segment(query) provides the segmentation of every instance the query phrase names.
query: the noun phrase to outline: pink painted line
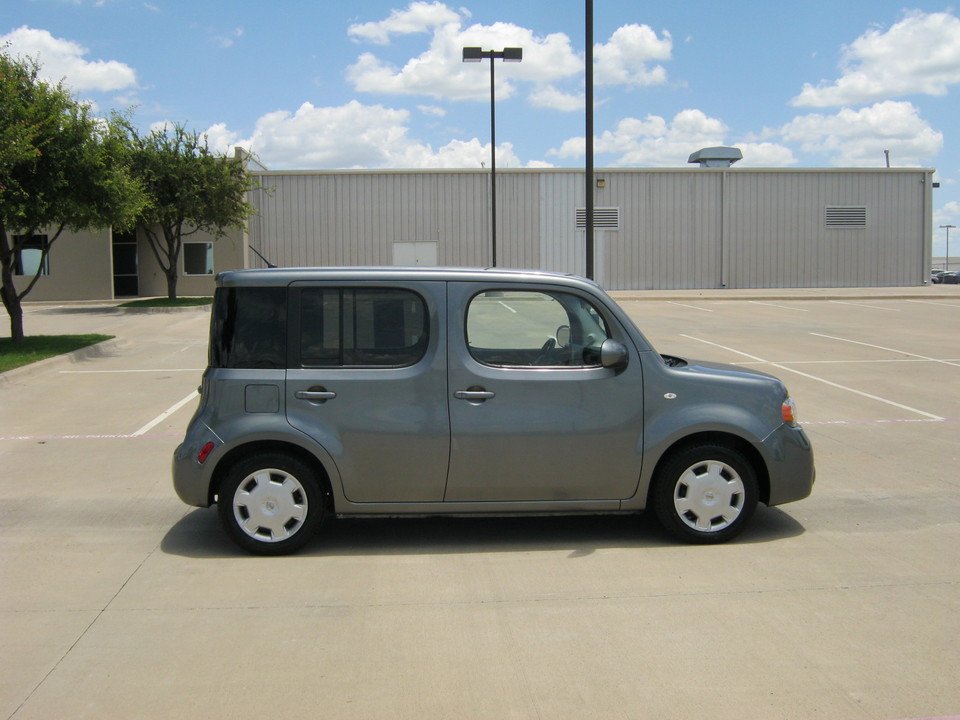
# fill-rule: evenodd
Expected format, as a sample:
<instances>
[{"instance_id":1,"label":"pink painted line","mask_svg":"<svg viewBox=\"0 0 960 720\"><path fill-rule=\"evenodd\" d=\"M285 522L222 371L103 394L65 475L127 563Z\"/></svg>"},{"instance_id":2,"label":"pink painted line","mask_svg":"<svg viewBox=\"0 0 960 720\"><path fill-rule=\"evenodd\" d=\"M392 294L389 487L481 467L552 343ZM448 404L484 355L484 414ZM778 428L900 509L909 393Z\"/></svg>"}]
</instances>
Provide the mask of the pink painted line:
<instances>
[{"instance_id":1,"label":"pink painted line","mask_svg":"<svg viewBox=\"0 0 960 720\"><path fill-rule=\"evenodd\" d=\"M0 437L0 441L37 441L60 440L83 440L106 439L132 439L155 438L178 438L182 435L169 433L165 434L158 433L154 434L133 435L131 434L87 434L65 435L21 436L6 436Z\"/></svg>"},{"instance_id":2,"label":"pink painted line","mask_svg":"<svg viewBox=\"0 0 960 720\"><path fill-rule=\"evenodd\" d=\"M831 421L802 421L798 424L802 426L829 425L858 425L881 424L891 424L908 423L912 424L921 423L931 423L958 422L960 419L954 418L927 419L921 418L916 419L888 419L866 420L853 420L847 421L843 420Z\"/></svg>"}]
</instances>

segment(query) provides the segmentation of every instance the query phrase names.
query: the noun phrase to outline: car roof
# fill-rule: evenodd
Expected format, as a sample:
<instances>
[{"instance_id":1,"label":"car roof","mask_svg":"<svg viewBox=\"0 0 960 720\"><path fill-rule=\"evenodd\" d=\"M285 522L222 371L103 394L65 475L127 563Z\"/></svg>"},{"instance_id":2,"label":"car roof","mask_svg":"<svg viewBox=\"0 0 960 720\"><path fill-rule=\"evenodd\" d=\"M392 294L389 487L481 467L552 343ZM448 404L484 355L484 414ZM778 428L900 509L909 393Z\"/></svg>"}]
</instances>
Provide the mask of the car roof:
<instances>
[{"instance_id":1,"label":"car roof","mask_svg":"<svg viewBox=\"0 0 960 720\"><path fill-rule=\"evenodd\" d=\"M283 286L301 282L345 281L349 282L368 281L445 281L511 283L562 282L566 284L586 284L599 289L596 283L576 275L547 271L498 268L373 266L372 266L353 266L349 267L322 267L270 268L226 271L217 275L217 285L225 287L252 286Z\"/></svg>"}]
</instances>

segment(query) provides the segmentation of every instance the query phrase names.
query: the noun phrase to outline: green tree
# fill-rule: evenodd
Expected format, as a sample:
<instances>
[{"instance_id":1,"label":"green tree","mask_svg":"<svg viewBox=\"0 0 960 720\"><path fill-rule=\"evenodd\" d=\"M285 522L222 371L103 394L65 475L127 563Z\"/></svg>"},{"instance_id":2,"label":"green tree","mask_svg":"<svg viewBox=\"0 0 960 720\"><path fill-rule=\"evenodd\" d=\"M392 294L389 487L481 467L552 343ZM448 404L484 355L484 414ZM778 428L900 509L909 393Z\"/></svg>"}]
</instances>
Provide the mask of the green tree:
<instances>
[{"instance_id":1,"label":"green tree","mask_svg":"<svg viewBox=\"0 0 960 720\"><path fill-rule=\"evenodd\" d=\"M88 106L76 100L61 84L53 85L39 79L37 62L12 58L0 51L0 281L0 296L10 319L11 337L16 344L24 339L22 300L37 284L51 247L65 230L131 226L145 199L129 168L129 155L124 128L116 122L91 117ZM35 274L20 291L14 281L22 250L41 230L47 236Z\"/></svg>"},{"instance_id":2,"label":"green tree","mask_svg":"<svg viewBox=\"0 0 960 720\"><path fill-rule=\"evenodd\" d=\"M241 229L254 209L247 199L247 192L258 185L241 158L232 158L210 151L204 136L187 130L181 124L154 130L143 136L128 122L128 128L134 148L132 169L146 190L147 202L137 219L137 226L147 238L153 254L166 276L169 299L176 298L179 263L184 237L200 232L210 233L217 238L225 236L227 228Z\"/></svg>"}]
</instances>

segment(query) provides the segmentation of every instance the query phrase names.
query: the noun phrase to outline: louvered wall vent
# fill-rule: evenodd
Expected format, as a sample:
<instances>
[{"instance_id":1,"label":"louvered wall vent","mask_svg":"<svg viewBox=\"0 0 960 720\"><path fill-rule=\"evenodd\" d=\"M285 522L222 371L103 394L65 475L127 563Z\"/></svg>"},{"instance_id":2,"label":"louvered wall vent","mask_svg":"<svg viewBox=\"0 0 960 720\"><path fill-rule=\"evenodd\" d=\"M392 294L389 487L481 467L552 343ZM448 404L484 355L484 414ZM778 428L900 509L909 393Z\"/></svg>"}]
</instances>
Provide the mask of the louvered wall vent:
<instances>
[{"instance_id":1,"label":"louvered wall vent","mask_svg":"<svg viewBox=\"0 0 960 720\"><path fill-rule=\"evenodd\" d=\"M619 207L594 207L594 229L619 229ZM581 230L586 230L586 208L576 208L576 229Z\"/></svg>"},{"instance_id":2,"label":"louvered wall vent","mask_svg":"<svg viewBox=\"0 0 960 720\"><path fill-rule=\"evenodd\" d=\"M867 211L866 207L858 206L827 206L825 209L825 224L826 228L840 229L851 229L866 228L867 224Z\"/></svg>"}]
</instances>

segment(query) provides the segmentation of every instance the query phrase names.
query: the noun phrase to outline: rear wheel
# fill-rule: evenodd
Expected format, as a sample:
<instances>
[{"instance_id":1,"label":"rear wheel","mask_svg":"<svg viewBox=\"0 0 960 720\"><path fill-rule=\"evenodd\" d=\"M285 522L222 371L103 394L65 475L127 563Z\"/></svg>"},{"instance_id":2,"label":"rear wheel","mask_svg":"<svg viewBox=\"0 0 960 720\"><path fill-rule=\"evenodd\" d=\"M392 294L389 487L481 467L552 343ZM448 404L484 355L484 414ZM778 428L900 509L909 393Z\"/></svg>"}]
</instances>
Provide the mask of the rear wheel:
<instances>
[{"instance_id":1,"label":"rear wheel","mask_svg":"<svg viewBox=\"0 0 960 720\"><path fill-rule=\"evenodd\" d=\"M262 555L283 555L299 549L310 540L322 523L326 511L321 483L315 472L298 459L275 453L265 453L241 460L230 469L221 486L218 499L218 512L221 522L232 539L245 550Z\"/></svg>"},{"instance_id":2,"label":"rear wheel","mask_svg":"<svg viewBox=\"0 0 960 720\"><path fill-rule=\"evenodd\" d=\"M679 452L667 461L656 478L652 498L653 508L659 521L668 532L687 542L706 544L724 542L733 538L743 530L755 510L758 499L758 485L754 469L741 453L725 445L705 444L691 447Z\"/></svg>"}]
</instances>

